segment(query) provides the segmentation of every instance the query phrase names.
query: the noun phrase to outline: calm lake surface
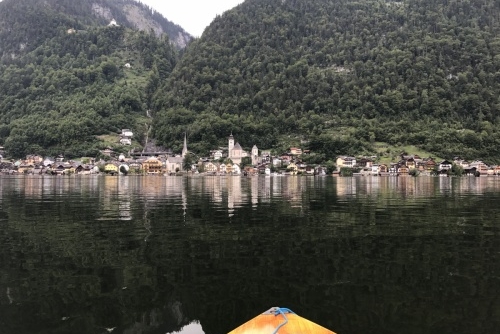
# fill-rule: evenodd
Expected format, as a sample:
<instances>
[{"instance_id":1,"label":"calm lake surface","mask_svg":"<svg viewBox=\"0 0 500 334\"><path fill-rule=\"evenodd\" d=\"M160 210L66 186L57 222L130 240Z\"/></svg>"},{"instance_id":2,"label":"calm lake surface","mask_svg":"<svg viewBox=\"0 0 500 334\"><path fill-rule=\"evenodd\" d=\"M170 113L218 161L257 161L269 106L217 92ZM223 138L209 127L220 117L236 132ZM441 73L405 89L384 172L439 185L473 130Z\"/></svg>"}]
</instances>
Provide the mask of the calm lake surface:
<instances>
[{"instance_id":1,"label":"calm lake surface","mask_svg":"<svg viewBox=\"0 0 500 334\"><path fill-rule=\"evenodd\" d=\"M500 333L500 177L460 178L436 177L266 177L62 176L2 176L0 180L0 334L42 333L146 333L219 334L226 333L273 306L288 307L300 315L340 334L371 333Z\"/></svg>"}]
</instances>

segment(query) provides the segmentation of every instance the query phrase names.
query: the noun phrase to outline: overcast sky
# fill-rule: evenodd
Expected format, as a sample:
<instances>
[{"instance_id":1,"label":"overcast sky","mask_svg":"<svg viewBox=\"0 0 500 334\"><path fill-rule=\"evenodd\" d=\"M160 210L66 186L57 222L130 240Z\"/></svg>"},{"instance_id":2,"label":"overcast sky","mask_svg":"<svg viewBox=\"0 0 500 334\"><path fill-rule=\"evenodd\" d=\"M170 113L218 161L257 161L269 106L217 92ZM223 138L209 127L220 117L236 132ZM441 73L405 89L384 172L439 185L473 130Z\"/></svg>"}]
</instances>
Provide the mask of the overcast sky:
<instances>
[{"instance_id":1,"label":"overcast sky","mask_svg":"<svg viewBox=\"0 0 500 334\"><path fill-rule=\"evenodd\" d=\"M243 2L245 0L138 0L159 12L170 21L179 25L192 35L196 37L200 37L205 28L210 24L217 14L221 14Z\"/></svg>"}]
</instances>

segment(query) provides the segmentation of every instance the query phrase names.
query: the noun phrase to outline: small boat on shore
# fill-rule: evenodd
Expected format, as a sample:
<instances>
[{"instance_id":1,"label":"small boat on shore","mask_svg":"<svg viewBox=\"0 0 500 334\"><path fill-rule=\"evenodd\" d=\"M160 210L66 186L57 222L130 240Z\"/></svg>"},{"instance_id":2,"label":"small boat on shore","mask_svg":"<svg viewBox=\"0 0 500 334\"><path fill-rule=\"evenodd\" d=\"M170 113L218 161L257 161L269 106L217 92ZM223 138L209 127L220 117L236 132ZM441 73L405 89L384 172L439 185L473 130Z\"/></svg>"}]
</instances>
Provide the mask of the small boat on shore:
<instances>
[{"instance_id":1,"label":"small boat on shore","mask_svg":"<svg viewBox=\"0 0 500 334\"><path fill-rule=\"evenodd\" d=\"M317 324L299 316L287 308L274 307L252 319L227 334L294 334L298 333L305 334L335 334L335 333Z\"/></svg>"}]
</instances>

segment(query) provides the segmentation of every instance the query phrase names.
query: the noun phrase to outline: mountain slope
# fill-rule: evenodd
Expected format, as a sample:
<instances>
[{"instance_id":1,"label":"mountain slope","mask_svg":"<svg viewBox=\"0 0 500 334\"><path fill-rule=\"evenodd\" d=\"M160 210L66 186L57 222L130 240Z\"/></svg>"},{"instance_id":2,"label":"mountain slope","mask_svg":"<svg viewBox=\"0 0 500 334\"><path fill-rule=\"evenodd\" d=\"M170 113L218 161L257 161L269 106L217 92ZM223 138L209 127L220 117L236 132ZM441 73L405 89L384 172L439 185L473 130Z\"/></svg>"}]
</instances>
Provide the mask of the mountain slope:
<instances>
[{"instance_id":1,"label":"mountain slope","mask_svg":"<svg viewBox=\"0 0 500 334\"><path fill-rule=\"evenodd\" d=\"M22 31L8 41L0 41L5 48L24 39L27 46L14 55L6 54L0 63L0 144L4 146L8 155L12 157L22 157L28 154L54 155L63 154L68 157L97 156L100 150L109 147L124 152L131 148L118 145L120 128L131 128L136 135L133 147L140 148L144 134L151 121L147 114L154 91L169 76L177 61L178 52L165 34L157 37L154 33L130 29L123 26L92 25L95 16L81 16L77 20L63 13L55 14L44 10L25 14L29 21L23 21L21 17L14 17L19 12L11 12L11 20L17 22ZM68 3L64 1L52 1L50 6ZM67 29L69 23L74 23L75 29ZM30 2L19 1L20 8Z\"/></svg>"},{"instance_id":2,"label":"mountain slope","mask_svg":"<svg viewBox=\"0 0 500 334\"><path fill-rule=\"evenodd\" d=\"M187 127L196 148L204 150L219 144L232 129L244 145L280 149L292 144L308 143L308 147L327 156L374 152L373 143L380 141L396 144L413 144L442 156L461 155L467 158L479 158L500 161L500 149L496 143L500 141L500 102L498 92L500 88L500 3L485 0L459 1L447 0L361 1L287 0L247 0L245 3L217 18L199 39L191 45L156 100L157 117L156 138L165 143L175 141Z\"/></svg>"},{"instance_id":3,"label":"mountain slope","mask_svg":"<svg viewBox=\"0 0 500 334\"><path fill-rule=\"evenodd\" d=\"M108 25L113 18L118 24L130 28L135 28L147 31L153 30L157 36L167 34L173 43L179 48L184 48L193 38L179 26L174 24L147 6L134 0L82 0L78 1L66 0L5 0L0 3L0 55L9 58L13 58L25 51L33 50L47 39L52 37L55 31L65 31L71 28L78 30L84 30L91 27Z\"/></svg>"}]
</instances>

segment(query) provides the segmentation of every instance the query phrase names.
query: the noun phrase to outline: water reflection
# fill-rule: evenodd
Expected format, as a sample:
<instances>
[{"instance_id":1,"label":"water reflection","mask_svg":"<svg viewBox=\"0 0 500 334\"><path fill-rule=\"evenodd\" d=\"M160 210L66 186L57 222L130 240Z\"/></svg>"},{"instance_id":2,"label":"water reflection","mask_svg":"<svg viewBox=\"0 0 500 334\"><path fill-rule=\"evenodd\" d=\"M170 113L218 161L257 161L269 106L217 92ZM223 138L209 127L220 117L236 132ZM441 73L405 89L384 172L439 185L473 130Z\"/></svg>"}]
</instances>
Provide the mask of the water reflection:
<instances>
[{"instance_id":1,"label":"water reflection","mask_svg":"<svg viewBox=\"0 0 500 334\"><path fill-rule=\"evenodd\" d=\"M228 332L261 311L275 305L289 307L309 319L340 333L397 333L404 327L406 333L436 333L499 332L500 328L500 251L499 222L500 178L394 177L196 177L8 176L0 178L0 325L3 333L103 333L151 333L216 334Z\"/></svg>"}]
</instances>

